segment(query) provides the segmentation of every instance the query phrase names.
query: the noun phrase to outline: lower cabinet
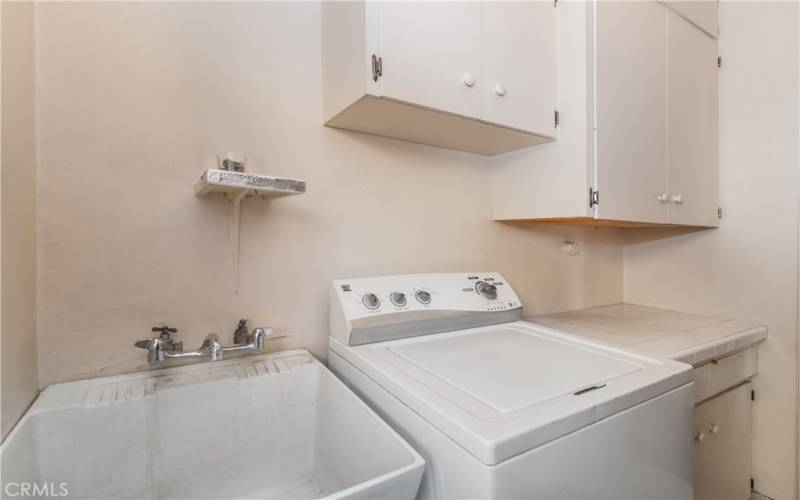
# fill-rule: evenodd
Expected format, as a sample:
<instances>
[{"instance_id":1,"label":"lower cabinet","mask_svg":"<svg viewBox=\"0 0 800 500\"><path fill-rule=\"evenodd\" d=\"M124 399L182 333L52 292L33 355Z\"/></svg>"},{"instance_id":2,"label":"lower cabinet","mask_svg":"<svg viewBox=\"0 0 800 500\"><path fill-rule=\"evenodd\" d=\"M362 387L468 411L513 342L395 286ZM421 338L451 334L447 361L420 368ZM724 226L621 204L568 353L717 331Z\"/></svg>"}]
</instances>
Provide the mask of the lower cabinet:
<instances>
[{"instance_id":1,"label":"lower cabinet","mask_svg":"<svg viewBox=\"0 0 800 500\"><path fill-rule=\"evenodd\" d=\"M751 495L751 429L752 411L751 390L752 383L748 381L703 402L695 406L694 417L695 449L694 455L695 465L694 494L696 499L749 499Z\"/></svg>"}]
</instances>

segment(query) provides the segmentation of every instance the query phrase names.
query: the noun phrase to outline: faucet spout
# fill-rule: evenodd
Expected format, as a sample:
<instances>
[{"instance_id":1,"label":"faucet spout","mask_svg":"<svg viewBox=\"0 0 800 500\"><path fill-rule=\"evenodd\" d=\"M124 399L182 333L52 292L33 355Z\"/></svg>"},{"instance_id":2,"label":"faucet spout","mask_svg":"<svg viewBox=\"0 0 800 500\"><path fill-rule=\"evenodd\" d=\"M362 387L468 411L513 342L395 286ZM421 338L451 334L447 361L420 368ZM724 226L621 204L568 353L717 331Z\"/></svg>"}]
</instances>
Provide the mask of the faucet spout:
<instances>
[{"instance_id":1,"label":"faucet spout","mask_svg":"<svg viewBox=\"0 0 800 500\"><path fill-rule=\"evenodd\" d=\"M202 344L196 351L184 352L182 342L176 342L172 340L171 333L177 330L164 327L160 330L153 329L156 331L161 331L161 336L135 342L133 346L148 350L148 364L152 367L156 367L161 365L168 360L192 359L199 358L206 358L213 362L222 359L223 353L223 347L218 336L214 333L207 335Z\"/></svg>"},{"instance_id":2,"label":"faucet spout","mask_svg":"<svg viewBox=\"0 0 800 500\"><path fill-rule=\"evenodd\" d=\"M237 337L235 335L235 345L223 347L223 352L240 352L245 351L262 352L264 347L266 337L270 336L272 333L272 329L268 327L258 327L251 330L253 331L245 336L241 335Z\"/></svg>"},{"instance_id":3,"label":"faucet spout","mask_svg":"<svg viewBox=\"0 0 800 500\"><path fill-rule=\"evenodd\" d=\"M213 333L206 336L200 348L195 351L187 352L164 352L164 359L182 359L203 358L207 358L211 361L217 361L222 359L223 347L217 335Z\"/></svg>"}]
</instances>

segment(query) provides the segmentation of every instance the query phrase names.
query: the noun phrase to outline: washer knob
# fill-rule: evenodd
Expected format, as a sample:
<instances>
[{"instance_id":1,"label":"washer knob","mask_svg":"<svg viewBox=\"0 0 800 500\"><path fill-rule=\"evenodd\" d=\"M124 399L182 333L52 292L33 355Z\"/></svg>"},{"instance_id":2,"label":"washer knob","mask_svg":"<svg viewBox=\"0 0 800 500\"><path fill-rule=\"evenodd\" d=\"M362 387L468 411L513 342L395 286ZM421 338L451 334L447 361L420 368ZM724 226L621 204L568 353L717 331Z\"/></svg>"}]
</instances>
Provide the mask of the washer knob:
<instances>
[{"instance_id":1,"label":"washer knob","mask_svg":"<svg viewBox=\"0 0 800 500\"><path fill-rule=\"evenodd\" d=\"M497 290L495 286L490 283L478 281L475 286L477 292L484 297L488 299L493 300L497 299Z\"/></svg>"},{"instance_id":2,"label":"washer knob","mask_svg":"<svg viewBox=\"0 0 800 500\"><path fill-rule=\"evenodd\" d=\"M378 297L373 293L366 293L362 298L362 302L364 306L371 310L378 309L380 305L380 301Z\"/></svg>"},{"instance_id":3,"label":"washer knob","mask_svg":"<svg viewBox=\"0 0 800 500\"><path fill-rule=\"evenodd\" d=\"M400 307L405 307L407 304L407 300L405 294L401 292L394 292L390 294L390 300L395 306Z\"/></svg>"},{"instance_id":4,"label":"washer knob","mask_svg":"<svg viewBox=\"0 0 800 500\"><path fill-rule=\"evenodd\" d=\"M417 301L423 305L427 305L431 303L431 296L429 292L422 290L417 290L414 295Z\"/></svg>"}]
</instances>

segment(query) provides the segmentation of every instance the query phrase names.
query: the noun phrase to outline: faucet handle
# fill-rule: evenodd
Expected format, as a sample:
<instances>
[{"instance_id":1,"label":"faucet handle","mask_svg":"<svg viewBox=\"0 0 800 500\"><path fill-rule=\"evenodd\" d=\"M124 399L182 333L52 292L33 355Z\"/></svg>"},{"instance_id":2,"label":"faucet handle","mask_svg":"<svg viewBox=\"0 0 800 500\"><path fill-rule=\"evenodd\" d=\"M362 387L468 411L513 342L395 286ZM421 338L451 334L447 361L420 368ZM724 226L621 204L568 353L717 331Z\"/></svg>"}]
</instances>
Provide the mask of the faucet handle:
<instances>
[{"instance_id":1,"label":"faucet handle","mask_svg":"<svg viewBox=\"0 0 800 500\"><path fill-rule=\"evenodd\" d=\"M249 342L250 335L247 326L247 319L240 319L237 325L237 327L234 333L234 344L245 344Z\"/></svg>"},{"instance_id":2,"label":"faucet handle","mask_svg":"<svg viewBox=\"0 0 800 500\"><path fill-rule=\"evenodd\" d=\"M165 326L154 326L151 330L156 333L160 333L160 337L165 340L171 338L171 334L178 332L177 328L175 328L164 325Z\"/></svg>"},{"instance_id":3,"label":"faucet handle","mask_svg":"<svg viewBox=\"0 0 800 500\"><path fill-rule=\"evenodd\" d=\"M151 341L151 339L146 339L144 340L140 340L135 342L134 345L135 347L143 349L148 349Z\"/></svg>"},{"instance_id":4,"label":"faucet handle","mask_svg":"<svg viewBox=\"0 0 800 500\"><path fill-rule=\"evenodd\" d=\"M151 328L151 332L159 333L159 339L168 351L175 351L179 352L183 350L183 341L173 341L172 334L177 332L178 328L170 327L165 325L163 326L155 326ZM137 342L136 346L140 347ZM141 348L147 348L146 346Z\"/></svg>"}]
</instances>

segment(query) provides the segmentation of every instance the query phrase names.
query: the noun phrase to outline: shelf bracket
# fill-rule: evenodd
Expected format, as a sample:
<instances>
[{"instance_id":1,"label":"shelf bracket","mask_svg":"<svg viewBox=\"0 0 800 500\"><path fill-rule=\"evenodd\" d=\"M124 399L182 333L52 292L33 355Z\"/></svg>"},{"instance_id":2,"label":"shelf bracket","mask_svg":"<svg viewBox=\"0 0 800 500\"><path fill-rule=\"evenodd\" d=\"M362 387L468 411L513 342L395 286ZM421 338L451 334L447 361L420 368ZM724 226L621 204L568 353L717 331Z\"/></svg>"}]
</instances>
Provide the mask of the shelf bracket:
<instances>
[{"instance_id":1,"label":"shelf bracket","mask_svg":"<svg viewBox=\"0 0 800 500\"><path fill-rule=\"evenodd\" d=\"M233 287L234 295L238 294L239 288L239 271L241 228L241 203L247 196L256 196L265 199L303 194L306 190L306 182L294 179L280 178L248 173L209 169L205 171L195 185L195 192L196 196L202 197L212 193L222 193L231 204L229 235L232 248Z\"/></svg>"}]
</instances>

